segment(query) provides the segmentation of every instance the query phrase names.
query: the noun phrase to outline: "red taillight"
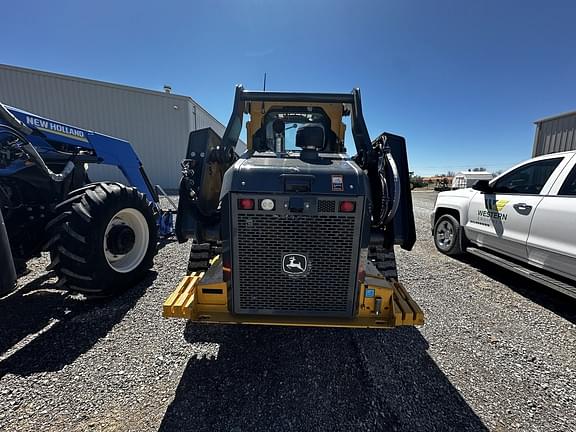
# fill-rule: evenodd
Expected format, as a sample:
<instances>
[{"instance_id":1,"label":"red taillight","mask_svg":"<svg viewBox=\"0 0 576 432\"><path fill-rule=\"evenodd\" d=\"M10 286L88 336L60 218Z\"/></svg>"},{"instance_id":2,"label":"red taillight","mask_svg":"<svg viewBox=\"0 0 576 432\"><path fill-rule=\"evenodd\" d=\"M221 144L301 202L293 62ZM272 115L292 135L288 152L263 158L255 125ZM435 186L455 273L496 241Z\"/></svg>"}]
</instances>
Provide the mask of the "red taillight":
<instances>
[{"instance_id":1,"label":"red taillight","mask_svg":"<svg viewBox=\"0 0 576 432\"><path fill-rule=\"evenodd\" d=\"M341 201L340 204L339 208L340 212L344 212L348 213L356 211L355 210L355 202L349 201Z\"/></svg>"},{"instance_id":2,"label":"red taillight","mask_svg":"<svg viewBox=\"0 0 576 432\"><path fill-rule=\"evenodd\" d=\"M238 208L244 210L253 210L255 205L255 201L252 199L247 198L243 198L238 200Z\"/></svg>"}]
</instances>

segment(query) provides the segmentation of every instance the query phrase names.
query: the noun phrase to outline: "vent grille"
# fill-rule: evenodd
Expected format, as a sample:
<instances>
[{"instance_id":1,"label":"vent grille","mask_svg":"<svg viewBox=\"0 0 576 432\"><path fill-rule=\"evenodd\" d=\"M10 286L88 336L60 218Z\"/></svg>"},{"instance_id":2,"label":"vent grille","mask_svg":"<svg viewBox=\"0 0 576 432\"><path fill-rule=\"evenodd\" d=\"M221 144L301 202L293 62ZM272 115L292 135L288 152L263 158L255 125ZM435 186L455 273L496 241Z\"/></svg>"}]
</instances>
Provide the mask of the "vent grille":
<instances>
[{"instance_id":1,"label":"vent grille","mask_svg":"<svg viewBox=\"0 0 576 432\"><path fill-rule=\"evenodd\" d=\"M335 201L331 200L318 200L318 212L320 212L324 213L329 212L333 213L336 209L336 205Z\"/></svg>"},{"instance_id":2,"label":"vent grille","mask_svg":"<svg viewBox=\"0 0 576 432\"><path fill-rule=\"evenodd\" d=\"M237 219L238 242L235 248L237 255L235 295L235 311L239 313L331 315L338 316L351 315L355 289L357 237L354 233L358 230L356 215L289 215L267 214L238 214ZM291 276L283 272L282 265L283 255L292 253L305 255L308 259L309 271L306 276Z\"/></svg>"}]
</instances>

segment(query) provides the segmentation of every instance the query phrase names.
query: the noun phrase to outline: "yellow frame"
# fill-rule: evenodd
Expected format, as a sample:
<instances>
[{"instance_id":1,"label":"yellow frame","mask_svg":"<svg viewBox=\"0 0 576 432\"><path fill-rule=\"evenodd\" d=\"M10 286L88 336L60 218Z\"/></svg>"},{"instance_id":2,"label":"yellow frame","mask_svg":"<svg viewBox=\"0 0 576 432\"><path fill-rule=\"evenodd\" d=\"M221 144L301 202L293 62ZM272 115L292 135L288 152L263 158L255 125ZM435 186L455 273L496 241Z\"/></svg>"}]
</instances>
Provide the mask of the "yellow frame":
<instances>
[{"instance_id":1,"label":"yellow frame","mask_svg":"<svg viewBox=\"0 0 576 432\"><path fill-rule=\"evenodd\" d=\"M367 328L389 328L408 325L422 325L424 321L424 315L421 309L409 295L401 283L394 280L389 280L378 274L367 274L365 281L360 284L360 301L357 316L351 319L342 318L310 317L300 317L273 315L236 315L229 312L227 301L227 283L222 281L206 283L202 282L205 272L196 272L183 278L173 293L168 297L163 306L163 317L185 318L196 322L213 323L288 326ZM375 308L375 302L378 297L381 302L380 312L376 315ZM366 297L366 289L374 290L374 296ZM218 265L219 256L211 261L210 265Z\"/></svg>"}]
</instances>

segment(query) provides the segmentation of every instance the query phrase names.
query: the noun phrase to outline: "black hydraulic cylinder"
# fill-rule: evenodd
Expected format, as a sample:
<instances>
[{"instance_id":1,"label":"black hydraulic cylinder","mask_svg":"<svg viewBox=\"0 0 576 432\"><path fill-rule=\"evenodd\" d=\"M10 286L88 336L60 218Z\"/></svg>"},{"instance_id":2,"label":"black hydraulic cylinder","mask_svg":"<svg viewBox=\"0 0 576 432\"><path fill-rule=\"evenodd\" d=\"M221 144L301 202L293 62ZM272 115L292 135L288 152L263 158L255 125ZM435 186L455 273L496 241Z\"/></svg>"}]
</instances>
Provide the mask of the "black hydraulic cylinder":
<instances>
[{"instance_id":1,"label":"black hydraulic cylinder","mask_svg":"<svg viewBox=\"0 0 576 432\"><path fill-rule=\"evenodd\" d=\"M1 209L0 210L0 295L3 295L13 290L16 283L16 273L14 264L7 232Z\"/></svg>"}]
</instances>

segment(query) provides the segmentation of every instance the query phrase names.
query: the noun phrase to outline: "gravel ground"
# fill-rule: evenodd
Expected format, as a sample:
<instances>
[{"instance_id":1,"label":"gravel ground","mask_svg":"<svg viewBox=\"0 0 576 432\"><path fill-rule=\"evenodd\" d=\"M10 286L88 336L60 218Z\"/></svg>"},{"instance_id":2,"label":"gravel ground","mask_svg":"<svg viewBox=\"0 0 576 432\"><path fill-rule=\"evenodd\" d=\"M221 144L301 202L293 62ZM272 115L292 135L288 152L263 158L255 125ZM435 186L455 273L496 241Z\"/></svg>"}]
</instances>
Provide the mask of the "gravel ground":
<instances>
[{"instance_id":1,"label":"gravel ground","mask_svg":"<svg viewBox=\"0 0 576 432\"><path fill-rule=\"evenodd\" d=\"M73 298L58 290L44 270L46 256L32 263L32 274L20 280L19 290L0 300L0 430L5 431L181 431L267 431L276 430L309 431L391 430L424 431L467 430L576 431L576 302L474 259L456 260L437 254L430 239L428 215L436 194L416 191L414 198L419 240L413 252L397 251L400 277L427 314L424 327L389 330L345 330L192 325L180 320L161 319L161 305L185 271L188 246L168 242L160 251L153 271L143 282L112 301L95 303Z\"/></svg>"}]
</instances>

